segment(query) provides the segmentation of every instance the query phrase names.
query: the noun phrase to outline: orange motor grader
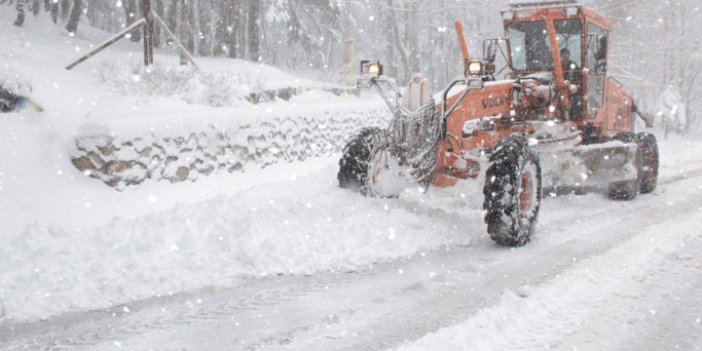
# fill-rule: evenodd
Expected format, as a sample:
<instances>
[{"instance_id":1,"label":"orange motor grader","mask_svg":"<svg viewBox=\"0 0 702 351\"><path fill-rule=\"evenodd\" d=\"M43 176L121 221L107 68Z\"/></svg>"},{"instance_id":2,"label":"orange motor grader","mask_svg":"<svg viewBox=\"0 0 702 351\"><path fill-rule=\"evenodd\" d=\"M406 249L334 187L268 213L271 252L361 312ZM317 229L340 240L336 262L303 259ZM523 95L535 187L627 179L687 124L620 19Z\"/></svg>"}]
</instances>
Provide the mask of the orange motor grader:
<instances>
[{"instance_id":1,"label":"orange motor grader","mask_svg":"<svg viewBox=\"0 0 702 351\"><path fill-rule=\"evenodd\" d=\"M658 169L658 147L654 134L634 132L634 116L637 112L632 98L613 77L607 75L607 45L612 23L591 10L572 1L549 1L545 2L515 4L501 12L507 37L483 41L483 60L474 60L469 57L460 22L456 21L456 30L463 58L464 74L453 81L435 98L429 94L421 74L415 74L405 90L401 91L391 79L382 75L382 65L372 61L362 61L359 85L374 87L385 101L393 115L388 129L365 128L344 147L337 178L341 187L356 190L367 196L393 197L410 188L447 187L467 179L484 179L483 192L486 228L493 240L501 245L520 246L528 242L534 231L544 190L554 193L579 190L598 189L605 190L612 199L631 200L639 193L650 193L656 188ZM497 80L496 59L498 51L505 62L504 74Z\"/></svg>"}]
</instances>

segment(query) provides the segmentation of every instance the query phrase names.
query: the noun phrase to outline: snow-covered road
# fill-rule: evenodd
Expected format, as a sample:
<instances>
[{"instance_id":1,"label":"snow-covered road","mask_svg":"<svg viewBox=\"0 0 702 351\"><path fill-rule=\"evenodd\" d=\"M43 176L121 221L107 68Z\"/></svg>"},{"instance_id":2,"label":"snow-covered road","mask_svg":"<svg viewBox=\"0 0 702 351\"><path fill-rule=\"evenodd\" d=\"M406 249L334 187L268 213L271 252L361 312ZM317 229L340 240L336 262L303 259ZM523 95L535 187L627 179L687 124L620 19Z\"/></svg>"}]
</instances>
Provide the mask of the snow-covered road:
<instances>
[{"instance_id":1,"label":"snow-covered road","mask_svg":"<svg viewBox=\"0 0 702 351\"><path fill-rule=\"evenodd\" d=\"M110 227L113 234L136 227L142 235L158 235L157 226L191 225L208 233L202 241L219 238L231 226L240 225L247 238L245 249L270 255L250 254L248 266L239 258L222 259L207 243L189 242L190 236L179 237L178 248L207 249L220 273L201 276L214 282L184 293L160 293L107 309L63 314L39 322L9 323L0 326L0 349L143 350L371 350L394 348L413 350L504 350L508 349L621 350L702 349L702 227L702 163L667 164L657 190L630 202L613 202L598 194L545 198L535 239L522 249L507 249L494 245L484 233L477 184L464 184L455 189L432 189L426 194L410 194L394 200L364 198L334 187L335 161L331 160L308 176L246 190L234 197L224 197L167 212ZM149 240L142 240L141 247L154 260L169 260L148 247ZM163 282L173 288L190 285L170 278ZM199 276L192 272L185 272L184 278ZM290 274L275 273L281 266ZM202 262L202 267L213 267L211 262ZM173 224L178 219L189 223Z\"/></svg>"}]
</instances>

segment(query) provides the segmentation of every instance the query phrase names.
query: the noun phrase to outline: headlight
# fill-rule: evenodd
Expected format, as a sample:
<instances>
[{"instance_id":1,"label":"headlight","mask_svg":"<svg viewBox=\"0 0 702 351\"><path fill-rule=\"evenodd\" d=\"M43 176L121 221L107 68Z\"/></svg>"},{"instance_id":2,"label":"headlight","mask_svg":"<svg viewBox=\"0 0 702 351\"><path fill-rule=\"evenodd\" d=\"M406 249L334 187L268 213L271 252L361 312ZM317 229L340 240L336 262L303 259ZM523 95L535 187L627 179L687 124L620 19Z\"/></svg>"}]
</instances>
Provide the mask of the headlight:
<instances>
[{"instance_id":1,"label":"headlight","mask_svg":"<svg viewBox=\"0 0 702 351\"><path fill-rule=\"evenodd\" d=\"M483 71L483 66L481 62L480 62L474 61L476 62L469 62L468 67L468 74L471 75L481 75Z\"/></svg>"},{"instance_id":2,"label":"headlight","mask_svg":"<svg viewBox=\"0 0 702 351\"><path fill-rule=\"evenodd\" d=\"M368 70L369 73L376 75L379 73L379 65L377 64L370 64Z\"/></svg>"},{"instance_id":3,"label":"headlight","mask_svg":"<svg viewBox=\"0 0 702 351\"><path fill-rule=\"evenodd\" d=\"M361 75L369 77L377 77L383 74L383 70L382 65L377 61L363 60L365 61L361 61Z\"/></svg>"}]
</instances>

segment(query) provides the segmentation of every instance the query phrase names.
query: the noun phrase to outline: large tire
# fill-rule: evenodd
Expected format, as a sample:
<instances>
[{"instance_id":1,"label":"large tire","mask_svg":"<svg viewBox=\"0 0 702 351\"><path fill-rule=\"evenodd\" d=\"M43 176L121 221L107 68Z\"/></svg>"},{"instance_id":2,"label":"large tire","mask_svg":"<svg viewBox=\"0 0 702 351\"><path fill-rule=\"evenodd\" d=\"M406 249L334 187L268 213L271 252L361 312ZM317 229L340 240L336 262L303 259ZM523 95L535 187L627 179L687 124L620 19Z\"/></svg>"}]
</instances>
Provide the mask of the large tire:
<instances>
[{"instance_id":1,"label":"large tire","mask_svg":"<svg viewBox=\"0 0 702 351\"><path fill-rule=\"evenodd\" d=\"M637 179L631 180L621 181L610 183L608 187L608 197L613 200L622 201L629 201L635 199L639 191L640 182L638 178ZM614 140L629 144L635 142L636 138L634 134L629 132L621 132L614 136ZM640 163L640 154L637 150L635 164L637 168Z\"/></svg>"},{"instance_id":2,"label":"large tire","mask_svg":"<svg viewBox=\"0 0 702 351\"><path fill-rule=\"evenodd\" d=\"M582 144L587 145L594 144L600 142L600 135L598 130L596 126L592 123L587 123L583 126L582 133Z\"/></svg>"},{"instance_id":3,"label":"large tire","mask_svg":"<svg viewBox=\"0 0 702 351\"><path fill-rule=\"evenodd\" d=\"M342 157L339 161L339 170L337 176L339 187L360 192L366 194L368 171L368 165L371 155L371 150L383 132L378 128L365 128L344 147Z\"/></svg>"},{"instance_id":4,"label":"large tire","mask_svg":"<svg viewBox=\"0 0 702 351\"><path fill-rule=\"evenodd\" d=\"M659 155L657 141L655 135L648 133L638 133L636 136L636 140L638 148L639 158L640 164L637 165L638 169L638 176L640 187L640 193L645 194L653 192L657 186L657 182L659 165Z\"/></svg>"},{"instance_id":5,"label":"large tire","mask_svg":"<svg viewBox=\"0 0 702 351\"><path fill-rule=\"evenodd\" d=\"M484 199L485 221L488 227L488 233L495 242L501 245L514 247L526 244L534 233L540 207L542 185L541 180L541 169L538 156L534 150L530 148L526 139L522 136L512 136L501 143L490 158L490 165L486 172L486 179L483 191Z\"/></svg>"},{"instance_id":6,"label":"large tire","mask_svg":"<svg viewBox=\"0 0 702 351\"><path fill-rule=\"evenodd\" d=\"M634 142L636 137L635 137L634 133L628 132L619 132L614 136L614 140L619 141L625 143L630 143Z\"/></svg>"},{"instance_id":7,"label":"large tire","mask_svg":"<svg viewBox=\"0 0 702 351\"><path fill-rule=\"evenodd\" d=\"M639 183L638 179L634 180L615 182L609 184L608 191L608 195L611 200L624 201L629 201L635 199L638 193Z\"/></svg>"}]
</instances>

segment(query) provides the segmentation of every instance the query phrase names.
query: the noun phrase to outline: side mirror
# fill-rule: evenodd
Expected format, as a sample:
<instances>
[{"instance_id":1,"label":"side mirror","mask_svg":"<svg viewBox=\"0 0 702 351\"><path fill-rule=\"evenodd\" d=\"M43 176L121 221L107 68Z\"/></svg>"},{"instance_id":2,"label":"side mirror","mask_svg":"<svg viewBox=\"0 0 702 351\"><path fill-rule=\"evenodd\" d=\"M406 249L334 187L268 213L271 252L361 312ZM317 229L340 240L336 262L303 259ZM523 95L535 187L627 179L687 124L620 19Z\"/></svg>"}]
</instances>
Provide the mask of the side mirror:
<instances>
[{"instance_id":1,"label":"side mirror","mask_svg":"<svg viewBox=\"0 0 702 351\"><path fill-rule=\"evenodd\" d=\"M597 48L595 53L596 65L596 73L601 74L606 73L607 61L606 63L607 57L607 52L608 38L606 34L601 34L597 36Z\"/></svg>"},{"instance_id":2,"label":"side mirror","mask_svg":"<svg viewBox=\"0 0 702 351\"><path fill-rule=\"evenodd\" d=\"M594 34L587 34L588 40L588 67L596 74L605 74L607 69L607 62L608 38L607 34Z\"/></svg>"},{"instance_id":3,"label":"side mirror","mask_svg":"<svg viewBox=\"0 0 702 351\"><path fill-rule=\"evenodd\" d=\"M493 39L487 39L483 41L483 74L493 79L496 74L499 74L507 68L509 64L509 60L506 55L504 45L509 46L509 39L505 38L495 38ZM500 67L499 72L496 61L498 50L501 55L501 58L499 63Z\"/></svg>"},{"instance_id":4,"label":"side mirror","mask_svg":"<svg viewBox=\"0 0 702 351\"><path fill-rule=\"evenodd\" d=\"M597 49L595 54L595 58L598 60L606 60L607 54L607 50L608 38L606 34L599 34L601 35L597 35Z\"/></svg>"},{"instance_id":5,"label":"side mirror","mask_svg":"<svg viewBox=\"0 0 702 351\"><path fill-rule=\"evenodd\" d=\"M497 52L497 40L493 39L489 40L485 40L483 43L483 60L486 62L490 63L494 63L495 61L496 56Z\"/></svg>"}]
</instances>

